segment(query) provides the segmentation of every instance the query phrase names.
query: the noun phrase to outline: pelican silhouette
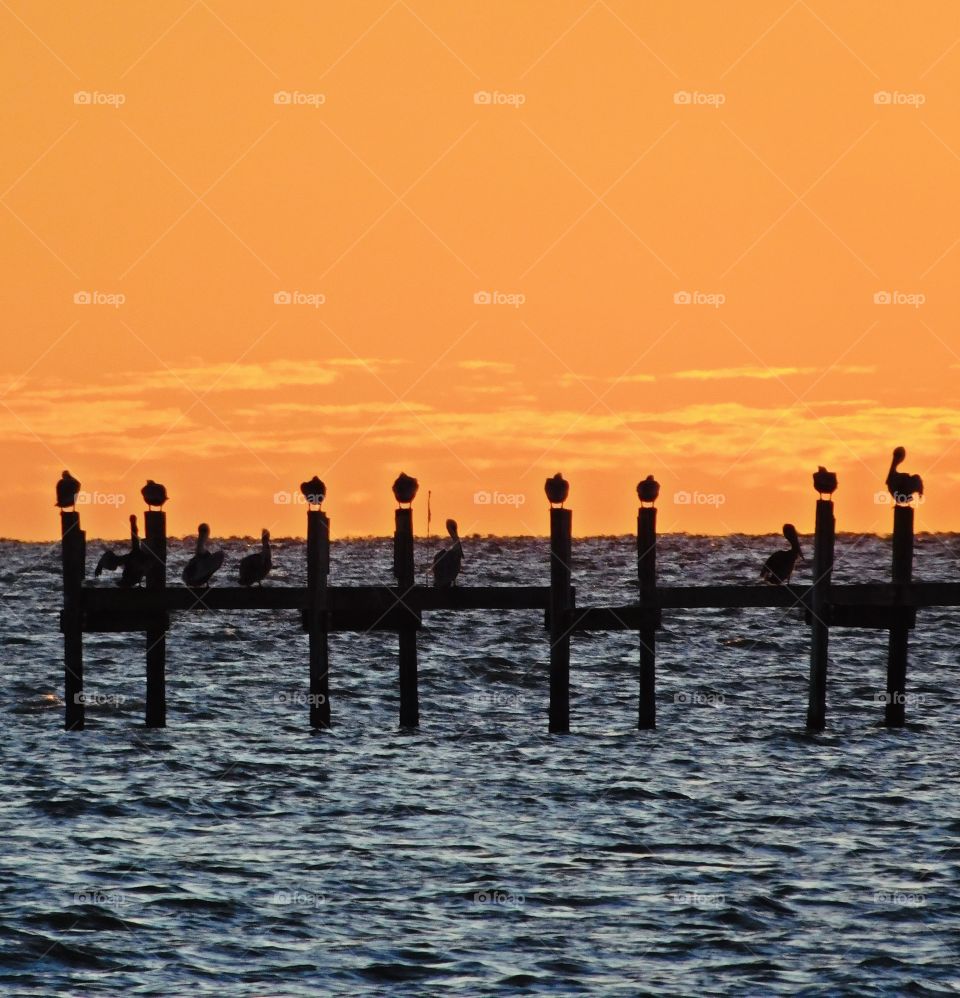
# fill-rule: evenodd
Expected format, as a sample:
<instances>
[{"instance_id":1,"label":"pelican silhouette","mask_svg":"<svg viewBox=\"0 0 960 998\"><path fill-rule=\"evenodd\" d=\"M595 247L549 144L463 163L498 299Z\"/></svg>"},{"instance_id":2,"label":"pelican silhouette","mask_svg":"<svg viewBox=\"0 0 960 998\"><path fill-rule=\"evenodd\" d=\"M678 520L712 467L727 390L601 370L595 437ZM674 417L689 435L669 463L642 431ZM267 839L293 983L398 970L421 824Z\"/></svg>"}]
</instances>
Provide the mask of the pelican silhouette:
<instances>
[{"instance_id":1,"label":"pelican silhouette","mask_svg":"<svg viewBox=\"0 0 960 998\"><path fill-rule=\"evenodd\" d=\"M562 507L569 495L569 483L565 480L559 471L551 478L547 478L545 482L545 492L549 503L552 507L558 505Z\"/></svg>"},{"instance_id":2,"label":"pelican silhouette","mask_svg":"<svg viewBox=\"0 0 960 998\"><path fill-rule=\"evenodd\" d=\"M208 586L211 578L222 566L224 559L224 553L222 549L212 552L206 550L206 546L210 533L209 524L201 523L198 528L198 534L194 555L189 560L183 570L182 577L185 584L193 589Z\"/></svg>"},{"instance_id":3,"label":"pelican silhouette","mask_svg":"<svg viewBox=\"0 0 960 998\"><path fill-rule=\"evenodd\" d=\"M270 543L270 532L263 528L261 536L261 551L249 554L242 558L239 565L239 583L244 586L251 586L255 583L260 584L270 571L272 567L272 559Z\"/></svg>"},{"instance_id":4,"label":"pelican silhouette","mask_svg":"<svg viewBox=\"0 0 960 998\"><path fill-rule=\"evenodd\" d=\"M60 480L56 482L56 506L62 509L75 508L77 496L80 490L80 482L71 476L68 470L63 470Z\"/></svg>"},{"instance_id":5,"label":"pelican silhouette","mask_svg":"<svg viewBox=\"0 0 960 998\"><path fill-rule=\"evenodd\" d=\"M131 547L129 551L119 555L111 549L104 550L95 568L95 577L100 577L104 570L112 571L122 567L122 572L115 585L126 588L131 588L139 585L146 571L148 554L141 546L138 531L136 515L129 515Z\"/></svg>"},{"instance_id":6,"label":"pelican silhouette","mask_svg":"<svg viewBox=\"0 0 960 998\"><path fill-rule=\"evenodd\" d=\"M641 505L645 503L654 504L659 496L660 489L660 485L655 479L653 475L649 475L637 485L637 492Z\"/></svg>"},{"instance_id":7,"label":"pelican silhouette","mask_svg":"<svg viewBox=\"0 0 960 998\"><path fill-rule=\"evenodd\" d=\"M418 480L401 472L394 482L392 487L394 495L399 505L411 504L417 493L419 486Z\"/></svg>"},{"instance_id":8,"label":"pelican silhouette","mask_svg":"<svg viewBox=\"0 0 960 998\"><path fill-rule=\"evenodd\" d=\"M301 491L309 506L315 506L319 508L326 497L326 488L323 482L318 476L314 475L312 479L301 483Z\"/></svg>"},{"instance_id":9,"label":"pelican silhouette","mask_svg":"<svg viewBox=\"0 0 960 998\"><path fill-rule=\"evenodd\" d=\"M800 546L797 532L794 525L788 523L783 525L783 535L791 545L789 549L776 551L767 559L761 570L761 578L770 584L777 585L784 585L789 583L793 570L798 559L805 560Z\"/></svg>"},{"instance_id":10,"label":"pelican silhouette","mask_svg":"<svg viewBox=\"0 0 960 998\"><path fill-rule=\"evenodd\" d=\"M458 535L458 526L455 520L449 518L446 522L446 528L453 541L451 548L443 548L435 553L431 569L434 576L434 583L436 588L449 588L455 586L461 567L464 555L460 539Z\"/></svg>"},{"instance_id":11,"label":"pelican silhouette","mask_svg":"<svg viewBox=\"0 0 960 998\"><path fill-rule=\"evenodd\" d=\"M915 494L922 497L924 493L923 481L919 475L903 473L897 470L906 457L906 451L904 447L900 446L893 451L891 466L886 479L886 485L896 504L909 504L913 499Z\"/></svg>"},{"instance_id":12,"label":"pelican silhouette","mask_svg":"<svg viewBox=\"0 0 960 998\"><path fill-rule=\"evenodd\" d=\"M818 466L818 470L813 475L813 484L821 499L826 495L831 497L837 488L838 482L836 473L828 471L824 466Z\"/></svg>"},{"instance_id":13,"label":"pelican silhouette","mask_svg":"<svg viewBox=\"0 0 960 998\"><path fill-rule=\"evenodd\" d=\"M149 509L160 508L164 505L168 498L167 491L164 485L160 484L148 479L145 485L141 490L141 494Z\"/></svg>"}]
</instances>

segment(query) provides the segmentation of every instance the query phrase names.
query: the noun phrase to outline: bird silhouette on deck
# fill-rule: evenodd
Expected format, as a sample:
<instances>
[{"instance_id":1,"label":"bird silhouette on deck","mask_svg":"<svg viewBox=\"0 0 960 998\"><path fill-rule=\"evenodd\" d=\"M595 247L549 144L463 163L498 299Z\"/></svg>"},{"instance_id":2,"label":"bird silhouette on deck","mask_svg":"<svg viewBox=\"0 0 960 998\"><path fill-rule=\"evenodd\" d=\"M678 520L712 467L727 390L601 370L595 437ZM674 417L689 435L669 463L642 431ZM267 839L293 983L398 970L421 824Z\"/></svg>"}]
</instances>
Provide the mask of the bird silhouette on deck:
<instances>
[{"instance_id":1,"label":"bird silhouette on deck","mask_svg":"<svg viewBox=\"0 0 960 998\"><path fill-rule=\"evenodd\" d=\"M446 522L447 530L453 542L451 547L441 549L435 553L431 568L434 578L434 584L436 588L450 588L456 585L456 580L460 572L464 555L461 542L458 533L458 526L455 520L449 518Z\"/></svg>"},{"instance_id":2,"label":"bird silhouette on deck","mask_svg":"<svg viewBox=\"0 0 960 998\"><path fill-rule=\"evenodd\" d=\"M545 480L545 491L548 501L551 506L558 506L562 507L569 495L569 483L565 480L560 472Z\"/></svg>"},{"instance_id":3,"label":"bird silhouette on deck","mask_svg":"<svg viewBox=\"0 0 960 998\"><path fill-rule=\"evenodd\" d=\"M149 509L160 509L168 499L167 491L165 486L148 479L145 485L141 490L141 495Z\"/></svg>"},{"instance_id":4,"label":"bird silhouette on deck","mask_svg":"<svg viewBox=\"0 0 960 998\"><path fill-rule=\"evenodd\" d=\"M62 509L75 508L78 494L80 490L80 482L73 477L68 470L64 470L60 478L56 484L56 500L55 505Z\"/></svg>"},{"instance_id":5,"label":"bird silhouette on deck","mask_svg":"<svg viewBox=\"0 0 960 998\"><path fill-rule=\"evenodd\" d=\"M819 466L817 471L813 475L813 485L822 500L824 496L831 497L836 490L838 485L838 481L836 473L828 471L824 466Z\"/></svg>"},{"instance_id":6,"label":"bird silhouette on deck","mask_svg":"<svg viewBox=\"0 0 960 998\"><path fill-rule=\"evenodd\" d=\"M646 503L653 505L656 501L660 492L660 485L655 479L653 475L648 475L645 479L638 483L637 488L637 494L641 504L642 505Z\"/></svg>"},{"instance_id":7,"label":"bird silhouette on deck","mask_svg":"<svg viewBox=\"0 0 960 998\"><path fill-rule=\"evenodd\" d=\"M116 581L117 586L127 588L138 587L145 574L149 555L140 544L136 515L129 515L131 548L121 555L109 549L104 550L95 568L95 577L100 577L103 571L114 571L122 567L122 573Z\"/></svg>"},{"instance_id":8,"label":"bird silhouette on deck","mask_svg":"<svg viewBox=\"0 0 960 998\"><path fill-rule=\"evenodd\" d=\"M315 475L311 480L302 482L300 488L303 495L309 507L316 507L319 509L326 497L326 488L324 482Z\"/></svg>"},{"instance_id":9,"label":"bird silhouette on deck","mask_svg":"<svg viewBox=\"0 0 960 998\"><path fill-rule=\"evenodd\" d=\"M412 503L417 493L419 486L418 480L401 472L393 484L392 489L398 505L408 505Z\"/></svg>"},{"instance_id":10,"label":"bird silhouette on deck","mask_svg":"<svg viewBox=\"0 0 960 998\"><path fill-rule=\"evenodd\" d=\"M194 554L189 560L183 570L182 577L185 584L192 588L199 588L208 586L211 578L219 570L223 563L225 554L222 549L212 552L205 549L210 535L210 528L208 524L200 523L198 529L198 535Z\"/></svg>"},{"instance_id":11,"label":"bird silhouette on deck","mask_svg":"<svg viewBox=\"0 0 960 998\"><path fill-rule=\"evenodd\" d=\"M886 485L896 504L909 504L916 495L923 497L924 491L923 481L919 475L900 472L898 468L906 458L906 449L900 445L893 452L891 464L886 480Z\"/></svg>"},{"instance_id":12,"label":"bird silhouette on deck","mask_svg":"<svg viewBox=\"0 0 960 998\"><path fill-rule=\"evenodd\" d=\"M796 564L797 560L805 560L800 545L797 531L794 525L788 523L783 525L783 535L790 544L790 548L774 552L766 561L761 570L761 578L766 582L773 585L785 585L789 583Z\"/></svg>"},{"instance_id":13,"label":"bird silhouette on deck","mask_svg":"<svg viewBox=\"0 0 960 998\"><path fill-rule=\"evenodd\" d=\"M270 532L263 528L261 536L261 551L244 556L240 562L238 572L240 584L244 586L260 585L272 569L272 558L270 542Z\"/></svg>"}]
</instances>

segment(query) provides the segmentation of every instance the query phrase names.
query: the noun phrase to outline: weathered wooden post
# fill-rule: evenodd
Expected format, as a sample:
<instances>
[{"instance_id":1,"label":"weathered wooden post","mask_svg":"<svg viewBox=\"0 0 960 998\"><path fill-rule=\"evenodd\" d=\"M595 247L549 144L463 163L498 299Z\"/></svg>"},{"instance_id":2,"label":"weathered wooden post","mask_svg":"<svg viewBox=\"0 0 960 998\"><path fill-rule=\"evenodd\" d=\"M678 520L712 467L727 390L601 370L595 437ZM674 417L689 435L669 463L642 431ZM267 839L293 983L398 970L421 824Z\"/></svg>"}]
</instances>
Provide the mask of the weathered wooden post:
<instances>
[{"instance_id":1,"label":"weathered wooden post","mask_svg":"<svg viewBox=\"0 0 960 998\"><path fill-rule=\"evenodd\" d=\"M61 616L61 628L64 639L64 678L65 730L70 731L84 730L85 722L85 710L83 686L83 628L82 587L85 574L85 532L81 530L79 512L61 510L61 545L63 588L63 608Z\"/></svg>"},{"instance_id":2,"label":"weathered wooden post","mask_svg":"<svg viewBox=\"0 0 960 998\"><path fill-rule=\"evenodd\" d=\"M313 729L330 729L329 668L327 590L329 571L329 517L320 510L307 510L307 583L309 594L308 623L309 641L309 694L310 724Z\"/></svg>"},{"instance_id":3,"label":"weathered wooden post","mask_svg":"<svg viewBox=\"0 0 960 998\"><path fill-rule=\"evenodd\" d=\"M572 511L564 508L550 508L550 571L551 584L549 600L550 604L550 679L549 732L554 733L568 733L570 728L569 688L570 684L570 627L569 612L571 608L570 594L572 574L571 570L572 554Z\"/></svg>"},{"instance_id":4,"label":"weathered wooden post","mask_svg":"<svg viewBox=\"0 0 960 998\"><path fill-rule=\"evenodd\" d=\"M656 585L656 555L657 533L656 523L657 511L653 506L641 506L638 511L637 530L638 581L640 606L647 608L639 631L640 645L639 699L638 708L638 728L642 730L656 728L656 625L655 621Z\"/></svg>"},{"instance_id":5,"label":"weathered wooden post","mask_svg":"<svg viewBox=\"0 0 960 998\"><path fill-rule=\"evenodd\" d=\"M165 645L167 614L159 613L157 624L146 629L146 685L145 722L147 727L166 727ZM162 591L166 586L166 571L167 549L166 516L162 510L147 510L145 514L145 544L148 554L146 572L146 590L151 591Z\"/></svg>"},{"instance_id":6,"label":"weathered wooden post","mask_svg":"<svg viewBox=\"0 0 960 998\"><path fill-rule=\"evenodd\" d=\"M829 643L829 625L827 617L835 547L835 518L833 500L820 498L817 502L816 508L813 565L813 580L809 608L811 616L811 655L807 727L811 730L819 731L825 728L826 695Z\"/></svg>"},{"instance_id":7,"label":"weathered wooden post","mask_svg":"<svg viewBox=\"0 0 960 998\"><path fill-rule=\"evenodd\" d=\"M889 635L888 658L885 711L885 724L889 727L902 727L905 723L905 704L909 625L913 615L908 608L893 608ZM894 523L892 549L892 583L897 584L911 583L914 542L914 510L912 506L896 505L894 509Z\"/></svg>"},{"instance_id":8,"label":"weathered wooden post","mask_svg":"<svg viewBox=\"0 0 960 998\"><path fill-rule=\"evenodd\" d=\"M400 626L398 631L399 655L400 727L419 727L417 638L415 626ZM401 611L415 583L414 550L414 539L411 507L395 509L395 535L394 540L395 568Z\"/></svg>"}]
</instances>

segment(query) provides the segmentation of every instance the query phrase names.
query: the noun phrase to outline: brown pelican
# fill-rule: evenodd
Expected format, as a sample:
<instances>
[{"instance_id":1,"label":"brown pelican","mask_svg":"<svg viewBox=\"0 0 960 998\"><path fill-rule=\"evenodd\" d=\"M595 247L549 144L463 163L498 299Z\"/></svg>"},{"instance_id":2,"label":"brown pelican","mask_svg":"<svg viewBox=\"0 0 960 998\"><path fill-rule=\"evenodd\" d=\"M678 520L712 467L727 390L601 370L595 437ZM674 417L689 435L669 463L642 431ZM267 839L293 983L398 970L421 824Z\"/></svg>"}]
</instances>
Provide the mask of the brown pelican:
<instances>
[{"instance_id":1,"label":"brown pelican","mask_svg":"<svg viewBox=\"0 0 960 998\"><path fill-rule=\"evenodd\" d=\"M836 473L828 471L824 466L818 466L818 470L813 475L813 485L822 500L824 495L831 496L836 490L838 485L838 481Z\"/></svg>"},{"instance_id":2,"label":"brown pelican","mask_svg":"<svg viewBox=\"0 0 960 998\"><path fill-rule=\"evenodd\" d=\"M75 508L77 496L80 490L80 482L71 476L68 470L63 470L61 478L56 484L56 506L62 509Z\"/></svg>"},{"instance_id":3,"label":"brown pelican","mask_svg":"<svg viewBox=\"0 0 960 998\"><path fill-rule=\"evenodd\" d=\"M310 507L316 506L319 509L326 496L326 488L324 483L315 475L311 480L302 482L300 488L305 499Z\"/></svg>"},{"instance_id":4,"label":"brown pelican","mask_svg":"<svg viewBox=\"0 0 960 998\"><path fill-rule=\"evenodd\" d=\"M637 492L641 505L648 503L652 504L656 502L660 491L660 485L655 479L653 475L649 475L637 485Z\"/></svg>"},{"instance_id":5,"label":"brown pelican","mask_svg":"<svg viewBox=\"0 0 960 998\"><path fill-rule=\"evenodd\" d=\"M921 497L925 494L921 476L904 473L897 470L899 466L906 459L906 450L902 446L896 448L893 453L891 465L886 480L887 487L896 504L906 504L912 501L915 494Z\"/></svg>"},{"instance_id":6,"label":"brown pelican","mask_svg":"<svg viewBox=\"0 0 960 998\"><path fill-rule=\"evenodd\" d=\"M449 588L455 586L461 567L464 555L460 539L458 535L458 526L455 520L449 518L446 522L446 528L453 542L451 548L443 548L435 553L431 570L434 576L434 583L436 588Z\"/></svg>"},{"instance_id":7,"label":"brown pelican","mask_svg":"<svg viewBox=\"0 0 960 998\"><path fill-rule=\"evenodd\" d=\"M794 525L788 523L783 525L783 535L791 545L789 549L776 551L767 559L761 571L761 578L768 583L775 585L784 585L789 583L793 571L798 558L805 561L800 545L796 529Z\"/></svg>"},{"instance_id":8,"label":"brown pelican","mask_svg":"<svg viewBox=\"0 0 960 998\"><path fill-rule=\"evenodd\" d=\"M145 485L141 490L141 494L149 509L158 508L162 508L168 498L167 491L164 485L160 484L148 479Z\"/></svg>"},{"instance_id":9,"label":"brown pelican","mask_svg":"<svg viewBox=\"0 0 960 998\"><path fill-rule=\"evenodd\" d=\"M399 505L407 504L411 504L417 493L419 485L417 479L407 475L402 471L394 482L392 487L394 495Z\"/></svg>"},{"instance_id":10,"label":"brown pelican","mask_svg":"<svg viewBox=\"0 0 960 998\"><path fill-rule=\"evenodd\" d=\"M224 559L224 553L223 549L213 552L206 551L206 546L210 533L209 524L201 523L198 528L198 535L194 556L190 558L183 570L182 577L185 584L193 589L208 586L211 578L222 566Z\"/></svg>"},{"instance_id":11,"label":"brown pelican","mask_svg":"<svg viewBox=\"0 0 960 998\"><path fill-rule=\"evenodd\" d=\"M552 478L547 478L545 482L545 492L551 506L558 505L562 507L569 495L569 483L563 478L561 473L557 472Z\"/></svg>"},{"instance_id":12,"label":"brown pelican","mask_svg":"<svg viewBox=\"0 0 960 998\"><path fill-rule=\"evenodd\" d=\"M103 552L95 568L95 576L99 578L104 570L113 571L122 567L122 574L116 581L117 586L130 588L138 586L146 571L148 555L141 546L138 531L136 515L129 515L131 539L131 547L129 552L120 554L108 549Z\"/></svg>"},{"instance_id":13,"label":"brown pelican","mask_svg":"<svg viewBox=\"0 0 960 998\"><path fill-rule=\"evenodd\" d=\"M251 586L255 583L260 584L270 571L272 567L272 562L270 542L270 532L264 528L261 535L262 547L261 551L247 555L241 559L239 566L239 583L244 586Z\"/></svg>"}]
</instances>

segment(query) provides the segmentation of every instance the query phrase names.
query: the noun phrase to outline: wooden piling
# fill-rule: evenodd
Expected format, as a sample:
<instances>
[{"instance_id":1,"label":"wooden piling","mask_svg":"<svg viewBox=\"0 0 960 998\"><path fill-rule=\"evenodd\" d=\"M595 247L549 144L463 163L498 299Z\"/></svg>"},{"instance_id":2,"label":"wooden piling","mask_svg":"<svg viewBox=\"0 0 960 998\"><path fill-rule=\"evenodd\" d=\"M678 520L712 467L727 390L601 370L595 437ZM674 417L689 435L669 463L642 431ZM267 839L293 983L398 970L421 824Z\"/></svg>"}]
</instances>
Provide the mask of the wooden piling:
<instances>
[{"instance_id":1,"label":"wooden piling","mask_svg":"<svg viewBox=\"0 0 960 998\"><path fill-rule=\"evenodd\" d=\"M905 723L905 700L910 610L894 607L889 632L888 659L885 708L885 724L889 727L902 727ZM914 510L912 506L894 506L894 525L892 547L892 583L897 584L911 583L914 541Z\"/></svg>"},{"instance_id":2,"label":"wooden piling","mask_svg":"<svg viewBox=\"0 0 960 998\"><path fill-rule=\"evenodd\" d=\"M810 605L811 625L811 646L810 675L807 726L809 730L820 731L825 727L827 675L828 671L829 631L828 615L835 543L835 518L833 501L828 499L818 499L816 508L813 565L813 580Z\"/></svg>"},{"instance_id":3,"label":"wooden piling","mask_svg":"<svg viewBox=\"0 0 960 998\"><path fill-rule=\"evenodd\" d=\"M416 628L412 625L398 629L399 659L400 727L419 727L418 674ZM414 543L412 509L408 507L395 510L394 566L401 603L409 596L415 584Z\"/></svg>"},{"instance_id":4,"label":"wooden piling","mask_svg":"<svg viewBox=\"0 0 960 998\"><path fill-rule=\"evenodd\" d=\"M572 510L554 507L550 509L550 586L549 605L550 627L550 660L549 731L553 733L568 733L570 728L569 710L570 632L572 539Z\"/></svg>"},{"instance_id":5,"label":"wooden piling","mask_svg":"<svg viewBox=\"0 0 960 998\"><path fill-rule=\"evenodd\" d=\"M645 621L639 631L640 645L639 694L638 709L638 726L640 730L656 728L656 628L651 615L649 623ZM637 545L639 598L641 605L653 606L656 596L656 551L657 535L655 507L640 507L638 511L637 530Z\"/></svg>"},{"instance_id":6,"label":"wooden piling","mask_svg":"<svg viewBox=\"0 0 960 998\"><path fill-rule=\"evenodd\" d=\"M61 542L63 593L63 608L61 616L61 626L64 642L64 682L65 730L70 731L84 730L85 722L83 659L82 589L85 572L85 532L81 530L79 514L75 511L61 511Z\"/></svg>"},{"instance_id":7,"label":"wooden piling","mask_svg":"<svg viewBox=\"0 0 960 998\"><path fill-rule=\"evenodd\" d=\"M330 728L328 621L327 594L329 570L329 517L319 510L310 510L307 514L307 584L309 597L308 620L309 646L309 714L311 728L325 730Z\"/></svg>"},{"instance_id":8,"label":"wooden piling","mask_svg":"<svg viewBox=\"0 0 960 998\"><path fill-rule=\"evenodd\" d=\"M146 629L146 683L145 722L147 727L166 727L165 647L166 627L166 619ZM145 544L148 554L146 572L146 589L152 591L163 590L166 586L167 537L166 530L166 514L161 510L149 510L144 513L145 525Z\"/></svg>"}]
</instances>

